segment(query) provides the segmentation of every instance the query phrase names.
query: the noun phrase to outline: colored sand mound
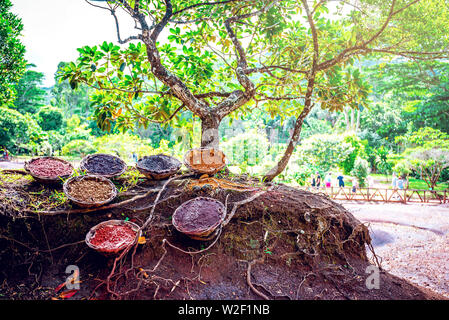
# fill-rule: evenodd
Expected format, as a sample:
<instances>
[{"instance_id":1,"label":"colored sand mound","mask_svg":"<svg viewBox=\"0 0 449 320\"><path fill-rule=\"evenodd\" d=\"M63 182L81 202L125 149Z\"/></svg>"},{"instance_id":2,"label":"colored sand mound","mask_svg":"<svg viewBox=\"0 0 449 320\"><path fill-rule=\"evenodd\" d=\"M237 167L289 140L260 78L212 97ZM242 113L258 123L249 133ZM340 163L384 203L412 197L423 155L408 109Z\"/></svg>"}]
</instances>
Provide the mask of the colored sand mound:
<instances>
[{"instance_id":1,"label":"colored sand mound","mask_svg":"<svg viewBox=\"0 0 449 320\"><path fill-rule=\"evenodd\" d=\"M191 232L207 230L214 227L221 221L223 213L223 206L221 203L203 198L199 198L192 201L189 201L181 205L176 211L173 217L174 221L174 224L184 231Z\"/></svg>"},{"instance_id":2,"label":"colored sand mound","mask_svg":"<svg viewBox=\"0 0 449 320\"><path fill-rule=\"evenodd\" d=\"M39 158L29 163L27 167L30 172L34 175L42 177L49 177L47 178L62 176L66 176L72 174L72 168L70 164L61 161L56 159L46 158Z\"/></svg>"},{"instance_id":3,"label":"colored sand mound","mask_svg":"<svg viewBox=\"0 0 449 320\"><path fill-rule=\"evenodd\" d=\"M140 168L151 171L156 172L164 172L168 170L174 170L179 169L180 165L179 161L171 157L162 155L154 155L156 156L151 156L142 158L139 162L138 164Z\"/></svg>"},{"instance_id":4,"label":"colored sand mound","mask_svg":"<svg viewBox=\"0 0 449 320\"><path fill-rule=\"evenodd\" d=\"M112 186L108 183L104 181L100 181L93 179L79 179L71 182L68 186L68 192L70 196L82 202L95 203L102 202L108 200L111 196L113 190Z\"/></svg>"},{"instance_id":5,"label":"colored sand mound","mask_svg":"<svg viewBox=\"0 0 449 320\"><path fill-rule=\"evenodd\" d=\"M122 160L115 156L102 154L90 156L84 164L84 168L91 174L106 175L116 174L122 171L125 165Z\"/></svg>"},{"instance_id":6,"label":"colored sand mound","mask_svg":"<svg viewBox=\"0 0 449 320\"><path fill-rule=\"evenodd\" d=\"M130 226L126 225L103 225L98 228L95 232L94 236L90 239L90 243L94 246L99 250L106 252L112 252L125 247L133 243L136 237L136 233Z\"/></svg>"}]
</instances>

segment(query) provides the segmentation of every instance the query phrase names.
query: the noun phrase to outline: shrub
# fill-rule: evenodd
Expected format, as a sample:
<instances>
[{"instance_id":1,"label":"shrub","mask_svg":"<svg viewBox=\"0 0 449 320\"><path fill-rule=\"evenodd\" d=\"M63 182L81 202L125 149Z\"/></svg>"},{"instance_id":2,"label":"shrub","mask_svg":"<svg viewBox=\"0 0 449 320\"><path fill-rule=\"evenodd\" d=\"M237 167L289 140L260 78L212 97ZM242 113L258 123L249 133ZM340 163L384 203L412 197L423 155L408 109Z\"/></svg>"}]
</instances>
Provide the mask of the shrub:
<instances>
[{"instance_id":1,"label":"shrub","mask_svg":"<svg viewBox=\"0 0 449 320\"><path fill-rule=\"evenodd\" d=\"M366 158L365 148L365 144L355 135L347 135L343 137L343 143L348 144L350 144L352 148L350 149L352 150L342 162L339 166L343 170L345 174L348 174L353 170L355 162L357 158L357 157Z\"/></svg>"},{"instance_id":2,"label":"shrub","mask_svg":"<svg viewBox=\"0 0 449 320\"><path fill-rule=\"evenodd\" d=\"M61 154L65 156L82 157L83 157L88 154L94 153L98 150L92 145L92 143L86 140L73 140L66 144L63 148L62 146Z\"/></svg>"},{"instance_id":3,"label":"shrub","mask_svg":"<svg viewBox=\"0 0 449 320\"><path fill-rule=\"evenodd\" d=\"M147 140L141 140L138 136L127 133L121 134L115 134L98 137L94 140L93 145L97 151L97 152L101 153L114 154L126 161L132 161L132 154L135 153L140 159L142 156L154 154L154 150L151 146L151 141Z\"/></svg>"},{"instance_id":4,"label":"shrub","mask_svg":"<svg viewBox=\"0 0 449 320\"><path fill-rule=\"evenodd\" d=\"M221 144L221 148L228 158L230 162L236 165L244 164L250 166L260 166L267 160L268 148L269 143L265 134L258 133L256 129L252 129L247 132L234 136L227 141Z\"/></svg>"},{"instance_id":5,"label":"shrub","mask_svg":"<svg viewBox=\"0 0 449 320\"><path fill-rule=\"evenodd\" d=\"M363 143L356 135L338 135L322 134L320 135L315 135L303 141L301 145L295 152L300 165L305 163L321 172L327 172L332 168L338 167L344 170L347 175L350 172L354 166L355 159L359 157L363 158L366 157L364 150L365 150Z\"/></svg>"},{"instance_id":6,"label":"shrub","mask_svg":"<svg viewBox=\"0 0 449 320\"><path fill-rule=\"evenodd\" d=\"M397 176L407 176L412 172L411 168L411 164L409 160L407 159L401 159L394 165L393 170L395 172L399 175Z\"/></svg>"},{"instance_id":7,"label":"shrub","mask_svg":"<svg viewBox=\"0 0 449 320\"><path fill-rule=\"evenodd\" d=\"M370 167L368 161L365 160L361 158L357 158L354 163L354 166L351 172L351 175L357 178L358 184L359 182L360 187L364 187L366 182L366 179L370 172Z\"/></svg>"}]
</instances>

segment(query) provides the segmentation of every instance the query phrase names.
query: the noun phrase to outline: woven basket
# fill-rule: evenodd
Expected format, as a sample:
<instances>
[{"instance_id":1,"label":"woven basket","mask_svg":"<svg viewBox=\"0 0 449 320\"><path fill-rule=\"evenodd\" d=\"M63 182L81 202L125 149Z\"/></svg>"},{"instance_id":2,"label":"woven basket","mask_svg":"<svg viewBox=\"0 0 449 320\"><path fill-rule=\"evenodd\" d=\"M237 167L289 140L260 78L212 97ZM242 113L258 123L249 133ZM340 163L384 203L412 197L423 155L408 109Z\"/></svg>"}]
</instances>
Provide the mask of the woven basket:
<instances>
[{"instance_id":1,"label":"woven basket","mask_svg":"<svg viewBox=\"0 0 449 320\"><path fill-rule=\"evenodd\" d=\"M191 171L202 174L207 174L211 175L215 174L221 170L226 166L226 156L221 150L212 148L195 148L195 149L188 150L184 156L184 163L187 168ZM198 159L200 162L201 168L197 167L195 163ZM212 162L216 162L218 159L218 163L210 163Z\"/></svg>"},{"instance_id":2,"label":"woven basket","mask_svg":"<svg viewBox=\"0 0 449 320\"><path fill-rule=\"evenodd\" d=\"M91 228L86 235L85 241L88 247L89 247L106 256L115 256L128 246L130 245L134 245L138 239L142 234L140 227L136 224L132 222L123 220L109 220L100 223ZM91 243L91 239L94 237L96 230L105 225L127 225L131 227L134 231L138 232L134 241L130 244L125 243L119 247L113 250L105 250L100 248L96 246Z\"/></svg>"},{"instance_id":3,"label":"woven basket","mask_svg":"<svg viewBox=\"0 0 449 320\"><path fill-rule=\"evenodd\" d=\"M47 156L43 157L34 158L28 161L25 161L24 166L25 171L29 174L37 181L43 183L51 184L54 183L59 183L64 179L70 177L73 172L73 165L69 162L59 158ZM61 176L50 177L40 176L33 173L29 168L29 164L39 159L51 159L59 161L70 166L72 170L71 170L70 174L65 175Z\"/></svg>"},{"instance_id":4,"label":"woven basket","mask_svg":"<svg viewBox=\"0 0 449 320\"><path fill-rule=\"evenodd\" d=\"M225 206L219 201L215 199L206 197L197 197L181 204L175 211L172 217L172 224L178 231L187 235L193 239L198 240L209 240L214 236L213 232L221 225L225 218L226 214ZM179 221L179 217L185 213L188 209L185 207L193 202L204 203L209 202L213 202L218 204L218 208L219 218L216 222L209 226L203 228L199 228L192 230L185 227L181 225Z\"/></svg>"},{"instance_id":5,"label":"woven basket","mask_svg":"<svg viewBox=\"0 0 449 320\"><path fill-rule=\"evenodd\" d=\"M136 165L137 170L148 178L150 179L159 180L165 179L177 173L182 165L182 163L177 159L173 157L167 155L161 154L157 154L159 155L146 156L141 159L139 159ZM143 167L143 160L154 157L164 158L170 163L170 167L163 170L159 170Z\"/></svg>"},{"instance_id":6,"label":"woven basket","mask_svg":"<svg viewBox=\"0 0 449 320\"><path fill-rule=\"evenodd\" d=\"M116 156L108 154L98 153L97 154L93 154L85 156L81 161L80 164L80 169L85 171L91 175L101 176L107 178L112 178L117 177L123 174L126 170L127 169L127 165L123 160ZM121 163L122 167L119 171L109 174L100 174L89 171L86 166L89 161L90 161L94 158L100 155L118 159Z\"/></svg>"},{"instance_id":7,"label":"woven basket","mask_svg":"<svg viewBox=\"0 0 449 320\"><path fill-rule=\"evenodd\" d=\"M69 179L65 182L63 186L63 190L68 199L78 206L87 208L92 207L99 207L108 203L115 199L118 193L116 188L114 184L110 180L106 178L101 176L89 175L82 176L76 176ZM100 202L86 202L75 198L70 194L69 189L70 184L76 181L83 179L91 179L104 182L111 186L111 193L108 199Z\"/></svg>"}]
</instances>

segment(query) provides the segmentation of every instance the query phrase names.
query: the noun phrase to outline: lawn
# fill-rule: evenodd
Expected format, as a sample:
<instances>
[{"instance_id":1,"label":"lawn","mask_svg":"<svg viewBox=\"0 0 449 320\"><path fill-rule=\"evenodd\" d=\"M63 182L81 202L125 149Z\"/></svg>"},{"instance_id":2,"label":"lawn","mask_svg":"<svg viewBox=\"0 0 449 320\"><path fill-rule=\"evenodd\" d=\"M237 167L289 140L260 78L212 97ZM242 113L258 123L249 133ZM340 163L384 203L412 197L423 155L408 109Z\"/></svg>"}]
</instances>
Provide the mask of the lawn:
<instances>
[{"instance_id":1,"label":"lawn","mask_svg":"<svg viewBox=\"0 0 449 320\"><path fill-rule=\"evenodd\" d=\"M428 190L429 188L425 181L420 179L413 178L409 178L409 189L411 189ZM387 185L391 185L391 176L387 176L380 174L372 174L373 177L376 182ZM447 183L438 183L435 189L438 190L442 190L449 189L449 184Z\"/></svg>"}]
</instances>

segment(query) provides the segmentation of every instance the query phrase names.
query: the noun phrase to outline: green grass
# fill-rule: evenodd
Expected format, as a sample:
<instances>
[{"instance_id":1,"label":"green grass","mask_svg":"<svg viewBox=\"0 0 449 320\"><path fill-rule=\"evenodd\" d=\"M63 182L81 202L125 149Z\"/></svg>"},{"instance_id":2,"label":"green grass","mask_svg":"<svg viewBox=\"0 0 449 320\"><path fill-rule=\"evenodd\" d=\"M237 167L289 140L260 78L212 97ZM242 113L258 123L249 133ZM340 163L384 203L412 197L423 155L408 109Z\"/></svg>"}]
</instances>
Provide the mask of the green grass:
<instances>
[{"instance_id":1,"label":"green grass","mask_svg":"<svg viewBox=\"0 0 449 320\"><path fill-rule=\"evenodd\" d=\"M429 188L425 181L420 179L413 178L409 178L409 189L411 189L428 190ZM390 176L386 177L385 175L377 174L372 174L372 175L376 182L388 185L391 185L391 181L392 177ZM436 186L435 190L442 190L449 189L449 187L448 183L440 183Z\"/></svg>"}]
</instances>

